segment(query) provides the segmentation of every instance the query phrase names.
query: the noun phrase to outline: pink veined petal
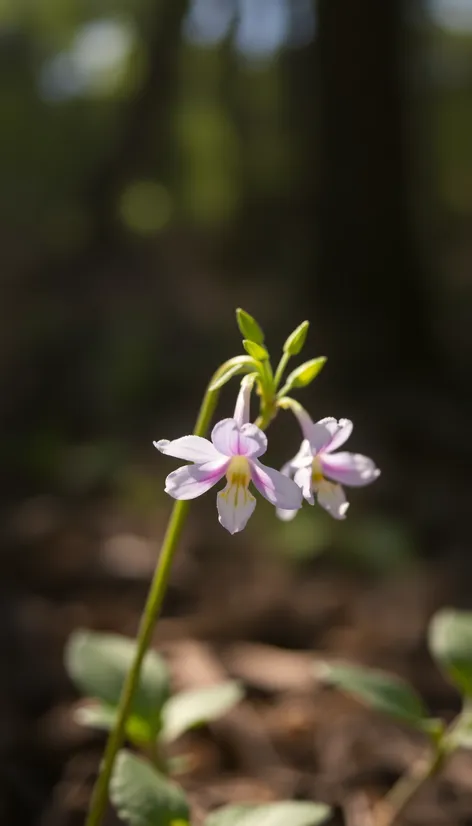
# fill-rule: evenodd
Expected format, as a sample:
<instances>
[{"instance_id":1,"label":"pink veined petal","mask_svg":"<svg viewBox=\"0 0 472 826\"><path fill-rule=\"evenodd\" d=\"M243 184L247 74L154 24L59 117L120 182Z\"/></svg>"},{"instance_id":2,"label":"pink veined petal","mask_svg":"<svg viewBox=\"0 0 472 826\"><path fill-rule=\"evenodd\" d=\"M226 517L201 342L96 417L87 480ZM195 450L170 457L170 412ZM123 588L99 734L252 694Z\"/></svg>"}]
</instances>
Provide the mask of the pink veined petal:
<instances>
[{"instance_id":1,"label":"pink veined petal","mask_svg":"<svg viewBox=\"0 0 472 826\"><path fill-rule=\"evenodd\" d=\"M211 434L211 440L216 450L225 456L230 457L239 454L239 446L240 430L235 420L231 418L226 418L216 423Z\"/></svg>"},{"instance_id":2,"label":"pink veined petal","mask_svg":"<svg viewBox=\"0 0 472 826\"><path fill-rule=\"evenodd\" d=\"M168 475L165 484L165 492L175 499L186 500L193 499L203 494L216 484L224 475L230 461L224 458L219 460L205 463L201 465L190 465L179 468Z\"/></svg>"},{"instance_id":3,"label":"pink veined petal","mask_svg":"<svg viewBox=\"0 0 472 826\"><path fill-rule=\"evenodd\" d=\"M212 443L208 440L199 436L189 435L171 441L164 439L154 442L153 443L157 450L166 455L192 462L200 463L217 460L221 456Z\"/></svg>"},{"instance_id":4,"label":"pink veined petal","mask_svg":"<svg viewBox=\"0 0 472 826\"><path fill-rule=\"evenodd\" d=\"M256 506L256 499L248 490L246 486L228 483L224 489L217 494L217 506L220 524L232 534L236 533L244 529Z\"/></svg>"},{"instance_id":5,"label":"pink veined petal","mask_svg":"<svg viewBox=\"0 0 472 826\"><path fill-rule=\"evenodd\" d=\"M261 494L272 504L284 510L290 510L294 509L298 510L301 506L302 500L301 490L291 479L280 472L264 465L256 459L249 460L252 481Z\"/></svg>"},{"instance_id":6,"label":"pink veined petal","mask_svg":"<svg viewBox=\"0 0 472 826\"><path fill-rule=\"evenodd\" d=\"M329 482L324 479L316 485L317 498L318 504L322 507L334 518L340 520L345 519L349 504L346 499L343 489L340 485Z\"/></svg>"},{"instance_id":7,"label":"pink veined petal","mask_svg":"<svg viewBox=\"0 0 472 826\"><path fill-rule=\"evenodd\" d=\"M332 430L332 437L330 442L323 450L323 452L331 452L337 449L345 443L351 434L353 429L353 422L347 419L340 419L336 424L335 428L328 424L328 429Z\"/></svg>"},{"instance_id":8,"label":"pink veined petal","mask_svg":"<svg viewBox=\"0 0 472 826\"><path fill-rule=\"evenodd\" d=\"M310 464L310 467L299 468L296 472L294 478L295 483L299 486L306 501L313 506L314 502L312 479L312 469Z\"/></svg>"},{"instance_id":9,"label":"pink veined petal","mask_svg":"<svg viewBox=\"0 0 472 826\"><path fill-rule=\"evenodd\" d=\"M319 457L322 469L324 475L337 482L350 486L363 486L371 483L380 476L380 471L372 460L364 455L347 452L340 452L333 454L323 454Z\"/></svg>"},{"instance_id":10,"label":"pink veined petal","mask_svg":"<svg viewBox=\"0 0 472 826\"><path fill-rule=\"evenodd\" d=\"M240 430L239 443L239 454L251 458L255 458L265 453L267 449L267 437L263 431L261 430L254 424L247 423L242 426Z\"/></svg>"}]
</instances>

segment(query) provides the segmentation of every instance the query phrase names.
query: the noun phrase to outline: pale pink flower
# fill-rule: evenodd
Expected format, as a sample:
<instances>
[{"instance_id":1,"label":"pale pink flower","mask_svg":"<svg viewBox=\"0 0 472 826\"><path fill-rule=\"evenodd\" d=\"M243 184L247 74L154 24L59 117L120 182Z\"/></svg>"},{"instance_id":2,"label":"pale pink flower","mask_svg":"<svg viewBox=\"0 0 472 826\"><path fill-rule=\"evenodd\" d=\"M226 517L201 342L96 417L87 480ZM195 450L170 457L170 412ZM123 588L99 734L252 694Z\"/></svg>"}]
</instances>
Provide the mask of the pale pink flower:
<instances>
[{"instance_id":1,"label":"pale pink flower","mask_svg":"<svg viewBox=\"0 0 472 826\"><path fill-rule=\"evenodd\" d=\"M325 418L314 424L307 412L298 404L292 408L300 423L304 437L298 454L282 468L282 474L292 477L300 487L304 497L310 504L314 504L314 493L319 504L336 519L344 519L349 506L342 485L357 487L370 484L380 475L380 471L372 460L364 455L345 451L333 452L346 442L352 432L353 424L347 419ZM296 511L277 508L277 516L286 521L295 517Z\"/></svg>"},{"instance_id":2,"label":"pale pink flower","mask_svg":"<svg viewBox=\"0 0 472 826\"><path fill-rule=\"evenodd\" d=\"M179 468L168 475L164 490L175 499L193 499L206 492L226 475L227 485L217 495L217 506L220 524L232 534L241 531L246 525L256 506L256 499L247 488L250 482L272 505L285 510L296 510L301 507L302 499L300 487L286 475L261 463L258 459L267 450L267 436L254 424L249 423L249 410L252 383L244 378L237 400L233 418L223 419L214 426L211 435L211 441L198 436L188 435L172 441L162 440L153 443L160 452L194 463Z\"/></svg>"}]
</instances>

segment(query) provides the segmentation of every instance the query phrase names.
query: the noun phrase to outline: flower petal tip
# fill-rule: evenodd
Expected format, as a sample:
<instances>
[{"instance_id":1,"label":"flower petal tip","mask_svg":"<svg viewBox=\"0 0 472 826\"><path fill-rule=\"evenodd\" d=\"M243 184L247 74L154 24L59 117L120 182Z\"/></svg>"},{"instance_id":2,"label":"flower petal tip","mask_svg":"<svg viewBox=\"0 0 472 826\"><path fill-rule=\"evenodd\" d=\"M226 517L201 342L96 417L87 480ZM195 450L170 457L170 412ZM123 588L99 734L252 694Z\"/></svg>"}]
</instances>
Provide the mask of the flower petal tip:
<instances>
[{"instance_id":1,"label":"flower petal tip","mask_svg":"<svg viewBox=\"0 0 472 826\"><path fill-rule=\"evenodd\" d=\"M279 508L276 508L276 515L281 521L288 522L293 520L298 513L298 509L294 510L287 510Z\"/></svg>"},{"instance_id":2,"label":"flower petal tip","mask_svg":"<svg viewBox=\"0 0 472 826\"><path fill-rule=\"evenodd\" d=\"M165 451L166 447L170 444L170 440L166 439L160 439L162 440L155 441L153 442L153 446L158 450L163 453L165 453Z\"/></svg>"}]
</instances>

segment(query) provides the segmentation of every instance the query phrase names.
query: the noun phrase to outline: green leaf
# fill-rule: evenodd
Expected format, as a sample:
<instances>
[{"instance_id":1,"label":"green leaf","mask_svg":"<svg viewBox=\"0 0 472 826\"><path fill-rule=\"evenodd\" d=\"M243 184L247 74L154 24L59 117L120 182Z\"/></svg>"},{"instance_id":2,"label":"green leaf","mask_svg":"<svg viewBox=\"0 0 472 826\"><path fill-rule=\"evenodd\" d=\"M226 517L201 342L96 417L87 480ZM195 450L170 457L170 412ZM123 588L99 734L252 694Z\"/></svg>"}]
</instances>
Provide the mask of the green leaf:
<instances>
[{"instance_id":1,"label":"green leaf","mask_svg":"<svg viewBox=\"0 0 472 826\"><path fill-rule=\"evenodd\" d=\"M251 357L259 361L266 361L269 357L269 353L265 347L250 340L244 339L242 343L244 348Z\"/></svg>"},{"instance_id":2,"label":"green leaf","mask_svg":"<svg viewBox=\"0 0 472 826\"><path fill-rule=\"evenodd\" d=\"M255 360L249 356L245 356L241 355L229 360L227 363L227 368L217 379L210 384L209 390L213 391L219 389L223 386L233 377L238 374L250 372L258 369L259 366Z\"/></svg>"},{"instance_id":3,"label":"green leaf","mask_svg":"<svg viewBox=\"0 0 472 826\"><path fill-rule=\"evenodd\" d=\"M74 713L74 718L77 723L86 727L109 731L113 728L117 720L117 708L106 705L98 701L77 708ZM128 719L126 725L126 735L129 740L136 745L140 745L148 743L154 739L156 732L147 720L132 714Z\"/></svg>"},{"instance_id":4,"label":"green leaf","mask_svg":"<svg viewBox=\"0 0 472 826\"><path fill-rule=\"evenodd\" d=\"M283 801L274 803L247 806L243 805L234 805L226 806L212 813L205 821L205 826L319 826L327 821L331 814L331 808L325 805L317 803L297 801Z\"/></svg>"},{"instance_id":5,"label":"green leaf","mask_svg":"<svg viewBox=\"0 0 472 826\"><path fill-rule=\"evenodd\" d=\"M163 710L163 721L162 736L168 741L172 741L191 728L220 718L244 698L244 691L236 681L228 681L223 683L199 689L184 691L172 696L166 704Z\"/></svg>"},{"instance_id":6,"label":"green leaf","mask_svg":"<svg viewBox=\"0 0 472 826\"><path fill-rule=\"evenodd\" d=\"M125 750L121 750L117 758L110 786L110 798L121 819L131 826L183 826L189 822L189 811L187 802L182 789L156 770L147 762Z\"/></svg>"},{"instance_id":7,"label":"green leaf","mask_svg":"<svg viewBox=\"0 0 472 826\"><path fill-rule=\"evenodd\" d=\"M428 639L431 651L440 665L459 690L467 695L472 697L472 612L460 611L452 609L445 609L440 611L433 617L429 627Z\"/></svg>"},{"instance_id":8,"label":"green leaf","mask_svg":"<svg viewBox=\"0 0 472 826\"><path fill-rule=\"evenodd\" d=\"M283 351L292 356L298 355L302 349L305 343L309 327L309 321L304 321L289 335L284 344Z\"/></svg>"},{"instance_id":9,"label":"green leaf","mask_svg":"<svg viewBox=\"0 0 472 826\"><path fill-rule=\"evenodd\" d=\"M322 369L327 360L326 357L319 357L306 362L291 372L288 376L285 384L278 394L279 397L286 395L291 389L306 387L312 382Z\"/></svg>"},{"instance_id":10,"label":"green leaf","mask_svg":"<svg viewBox=\"0 0 472 826\"><path fill-rule=\"evenodd\" d=\"M444 742L446 749L451 750L458 748L472 749L472 708L467 704L462 712L456 719L446 735Z\"/></svg>"},{"instance_id":11,"label":"green leaf","mask_svg":"<svg viewBox=\"0 0 472 826\"><path fill-rule=\"evenodd\" d=\"M95 702L80 707L76 709L73 715L75 721L81 725L87 727L105 730L111 730L115 723L117 716L117 712L115 707L107 706L99 702Z\"/></svg>"},{"instance_id":12,"label":"green leaf","mask_svg":"<svg viewBox=\"0 0 472 826\"><path fill-rule=\"evenodd\" d=\"M117 707L125 678L134 659L136 647L135 641L120 635L97 633L81 630L72 634L66 646L65 657L66 668L71 678L81 692L87 696L98 699L106 707L113 709ZM160 729L162 708L169 695L169 679L167 669L161 657L154 651L148 651L144 659L138 686L131 708L131 716L139 718L147 724L152 737Z\"/></svg>"},{"instance_id":13,"label":"green leaf","mask_svg":"<svg viewBox=\"0 0 472 826\"><path fill-rule=\"evenodd\" d=\"M244 339L247 339L258 344L263 344L264 340L264 334L258 322L248 313L239 307L236 311L236 318L239 329Z\"/></svg>"},{"instance_id":14,"label":"green leaf","mask_svg":"<svg viewBox=\"0 0 472 826\"><path fill-rule=\"evenodd\" d=\"M430 722L427 717L427 712L421 699L411 687L401 679L379 670L347 665L322 664L315 664L315 674L324 681L338 688L345 693L362 702L369 707L406 722L418 728L424 730L429 728Z\"/></svg>"}]
</instances>

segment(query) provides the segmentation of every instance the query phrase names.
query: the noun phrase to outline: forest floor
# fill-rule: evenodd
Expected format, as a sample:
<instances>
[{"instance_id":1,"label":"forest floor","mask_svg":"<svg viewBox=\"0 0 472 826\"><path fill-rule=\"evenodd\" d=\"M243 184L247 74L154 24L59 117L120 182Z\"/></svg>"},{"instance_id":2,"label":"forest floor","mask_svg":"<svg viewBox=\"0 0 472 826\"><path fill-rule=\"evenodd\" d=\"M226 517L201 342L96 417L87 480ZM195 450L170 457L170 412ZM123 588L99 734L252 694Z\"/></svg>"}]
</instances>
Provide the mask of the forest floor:
<instances>
[{"instance_id":1,"label":"forest floor","mask_svg":"<svg viewBox=\"0 0 472 826\"><path fill-rule=\"evenodd\" d=\"M178 778L188 793L196 826L211 809L229 803L297 799L317 800L334 806L332 826L372 826L372 807L425 750L424 739L316 682L313 661L341 659L384 668L408 679L423 696L432 713L449 720L459 708L459 697L441 676L428 654L425 637L428 620L438 607L457 602L461 578L440 562L418 564L396 576L380 577L349 570L327 555L295 565L272 555L255 553L239 543L237 554L223 558L216 547L184 544L175 569L164 617L155 638L155 646L167 658L175 688L190 688L229 678L241 679L246 689L246 700L219 722L180 738L172 753L186 756L186 768ZM153 564L153 547L128 525L125 529L97 507L65 509L49 499L25 503L12 520L12 546L6 548L0 597L0 651L4 668L0 696L0 822L13 826L82 826L104 740L103 735L78 727L72 716L78 698L62 666L63 647L72 629L82 626L134 635ZM415 796L400 823L413 826L472 826L472 754L461 751ZM108 824L118 822L109 811Z\"/></svg>"}]
</instances>

